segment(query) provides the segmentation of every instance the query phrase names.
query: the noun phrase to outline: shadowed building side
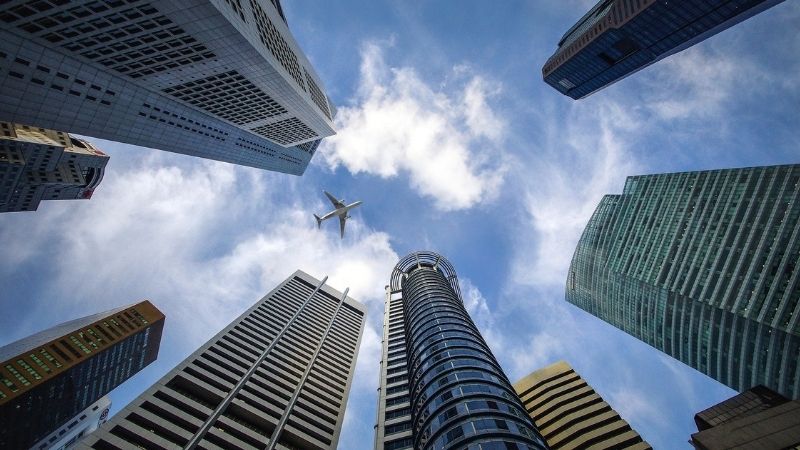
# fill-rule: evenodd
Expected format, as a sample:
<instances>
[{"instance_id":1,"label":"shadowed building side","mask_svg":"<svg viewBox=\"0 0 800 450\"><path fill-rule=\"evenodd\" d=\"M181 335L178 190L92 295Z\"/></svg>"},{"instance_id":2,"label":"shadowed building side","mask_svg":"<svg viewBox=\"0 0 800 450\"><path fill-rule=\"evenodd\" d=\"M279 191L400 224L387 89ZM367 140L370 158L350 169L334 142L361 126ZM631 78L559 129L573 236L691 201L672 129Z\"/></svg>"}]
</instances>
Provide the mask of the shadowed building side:
<instances>
[{"instance_id":1,"label":"shadowed building side","mask_svg":"<svg viewBox=\"0 0 800 450\"><path fill-rule=\"evenodd\" d=\"M542 67L543 80L563 94L575 99L580 99L673 54L677 53L777 4L784 0L683 0L677 1L655 0L601 0L566 32L558 44L558 48Z\"/></svg>"},{"instance_id":2,"label":"shadowed building side","mask_svg":"<svg viewBox=\"0 0 800 450\"><path fill-rule=\"evenodd\" d=\"M559 362L533 372L515 383L514 387L529 414L552 450L603 449L612 448L616 449L647 450L653 448L606 402L566 361Z\"/></svg>"},{"instance_id":3,"label":"shadowed building side","mask_svg":"<svg viewBox=\"0 0 800 450\"><path fill-rule=\"evenodd\" d=\"M759 385L696 414L695 421L699 431L691 436L691 443L697 450L712 450L795 449L800 448L800 400L792 401L763 386Z\"/></svg>"},{"instance_id":4,"label":"shadowed building side","mask_svg":"<svg viewBox=\"0 0 800 450\"><path fill-rule=\"evenodd\" d=\"M164 322L164 315L147 300L139 303L67 322L0 348L0 448L29 448L138 372L157 358Z\"/></svg>"}]
</instances>

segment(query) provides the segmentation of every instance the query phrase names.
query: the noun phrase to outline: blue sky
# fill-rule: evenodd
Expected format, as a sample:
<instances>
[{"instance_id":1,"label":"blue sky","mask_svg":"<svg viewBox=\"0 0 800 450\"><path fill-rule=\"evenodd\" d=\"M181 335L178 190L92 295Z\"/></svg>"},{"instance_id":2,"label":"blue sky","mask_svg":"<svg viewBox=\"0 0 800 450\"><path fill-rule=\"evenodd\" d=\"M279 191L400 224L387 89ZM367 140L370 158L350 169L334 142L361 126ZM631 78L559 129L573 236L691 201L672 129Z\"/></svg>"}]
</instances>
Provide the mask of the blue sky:
<instances>
[{"instance_id":1,"label":"blue sky","mask_svg":"<svg viewBox=\"0 0 800 450\"><path fill-rule=\"evenodd\" d=\"M466 304L511 380L564 358L656 448L687 448L695 413L734 394L731 390L566 303L563 286L572 253L585 223L603 194L621 192L626 175L800 162L800 3L789 1L576 103L541 82L540 68L563 33L594 1L406 2L293 0L283 4L290 27L319 74L338 109L338 135L325 141L303 177L294 177L93 139L111 158L106 177L90 201L44 202L36 213L0 214L0 305L14 313L0 316L0 345L63 321L148 298L168 316L158 360L111 394L117 411L297 268L322 277L368 305L369 315L339 448L371 449L375 411L383 290L395 261L412 250L431 249L448 257L458 271ZM329 209L321 190L366 203L355 211L343 241L332 222L318 232L311 214Z\"/></svg>"}]
</instances>

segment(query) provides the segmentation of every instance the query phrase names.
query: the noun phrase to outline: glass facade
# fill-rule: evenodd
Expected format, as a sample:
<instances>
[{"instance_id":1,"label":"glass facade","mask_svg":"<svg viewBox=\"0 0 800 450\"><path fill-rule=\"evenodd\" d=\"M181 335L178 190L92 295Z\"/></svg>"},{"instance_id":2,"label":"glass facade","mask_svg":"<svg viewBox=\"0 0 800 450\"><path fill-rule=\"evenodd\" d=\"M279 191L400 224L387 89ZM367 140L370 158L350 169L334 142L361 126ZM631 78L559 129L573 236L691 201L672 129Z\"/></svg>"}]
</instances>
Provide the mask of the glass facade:
<instances>
[{"instance_id":1,"label":"glass facade","mask_svg":"<svg viewBox=\"0 0 800 450\"><path fill-rule=\"evenodd\" d=\"M548 59L542 70L544 80L560 92L574 99L582 98L631 74L657 61L687 48L727 28L779 3L784 0L719 0L713 1L691 0L676 1L634 0L601 0L568 31L560 41L557 51Z\"/></svg>"},{"instance_id":2,"label":"glass facade","mask_svg":"<svg viewBox=\"0 0 800 450\"><path fill-rule=\"evenodd\" d=\"M514 390L463 306L454 269L447 261L434 253L419 252L408 256L399 262L392 275L391 291L402 294L402 298L388 301L384 354L376 445L377 449L470 449L481 450L496 449L542 449L546 446L530 420Z\"/></svg>"},{"instance_id":3,"label":"glass facade","mask_svg":"<svg viewBox=\"0 0 800 450\"><path fill-rule=\"evenodd\" d=\"M0 348L0 448L29 448L125 381L157 358L165 317L148 300L140 303L64 323Z\"/></svg>"},{"instance_id":4,"label":"glass facade","mask_svg":"<svg viewBox=\"0 0 800 450\"><path fill-rule=\"evenodd\" d=\"M741 392L760 383L792 399L800 396L800 174L800 165L775 166L628 177L623 194L605 196L589 221L573 257L566 284L566 300L715 379Z\"/></svg>"}]
</instances>

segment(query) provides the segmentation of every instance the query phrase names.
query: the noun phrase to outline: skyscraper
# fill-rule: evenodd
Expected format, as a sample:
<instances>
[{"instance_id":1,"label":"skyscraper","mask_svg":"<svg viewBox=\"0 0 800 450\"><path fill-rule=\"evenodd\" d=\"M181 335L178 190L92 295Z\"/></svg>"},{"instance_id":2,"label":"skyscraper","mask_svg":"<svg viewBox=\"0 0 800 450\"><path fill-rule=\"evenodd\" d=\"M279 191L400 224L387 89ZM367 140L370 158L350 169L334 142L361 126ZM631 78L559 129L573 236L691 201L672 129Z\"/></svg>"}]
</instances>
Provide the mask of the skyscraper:
<instances>
[{"instance_id":1,"label":"skyscraper","mask_svg":"<svg viewBox=\"0 0 800 450\"><path fill-rule=\"evenodd\" d=\"M82 442L76 447L102 449L139 447L150 449L204 448L247 449L336 449L364 323L365 307L351 298L325 284L327 277L320 281L301 271L297 271Z\"/></svg>"},{"instance_id":2,"label":"skyscraper","mask_svg":"<svg viewBox=\"0 0 800 450\"><path fill-rule=\"evenodd\" d=\"M467 449L471 450L508 449L547 449L546 445L532 423L514 390L464 307L455 270L446 259L432 252L415 252L401 259L392 272L390 284L386 289L377 425L375 429L375 450L425 449Z\"/></svg>"},{"instance_id":3,"label":"skyscraper","mask_svg":"<svg viewBox=\"0 0 800 450\"><path fill-rule=\"evenodd\" d=\"M547 60L542 69L543 79L550 85L563 94L575 99L580 99L660 60L702 41L783 1L779 0L694 0L674 1L652 0L599 0L596 5L563 35L554 54Z\"/></svg>"},{"instance_id":4,"label":"skyscraper","mask_svg":"<svg viewBox=\"0 0 800 450\"><path fill-rule=\"evenodd\" d=\"M109 157L91 144L83 140L72 137L67 133L5 122L0 122L0 212L21 211L36 211L41 200L89 199L102 179Z\"/></svg>"},{"instance_id":5,"label":"skyscraper","mask_svg":"<svg viewBox=\"0 0 800 450\"><path fill-rule=\"evenodd\" d=\"M148 301L138 303L63 323L0 348L0 448L29 448L47 436L157 358L165 316Z\"/></svg>"},{"instance_id":6,"label":"skyscraper","mask_svg":"<svg viewBox=\"0 0 800 450\"><path fill-rule=\"evenodd\" d=\"M533 372L515 383L514 387L535 424L552 450L592 449L641 450L652 449L630 425L565 361L560 361Z\"/></svg>"},{"instance_id":7,"label":"skyscraper","mask_svg":"<svg viewBox=\"0 0 800 450\"><path fill-rule=\"evenodd\" d=\"M0 7L0 120L6 120L259 168L299 175L304 171L321 138L334 134L332 118L335 112L316 73L290 33L279 0L173 0L59 1L11 0Z\"/></svg>"},{"instance_id":8,"label":"skyscraper","mask_svg":"<svg viewBox=\"0 0 800 450\"><path fill-rule=\"evenodd\" d=\"M800 447L800 400L791 401L766 387L759 385L696 414L695 419L698 429L697 433L692 434L690 443L699 450L764 449L795 449Z\"/></svg>"},{"instance_id":9,"label":"skyscraper","mask_svg":"<svg viewBox=\"0 0 800 450\"><path fill-rule=\"evenodd\" d=\"M800 165L776 166L637 176L628 178L622 195L605 195L590 219L573 256L566 284L566 300L739 392L760 383L792 399L800 396L800 197Z\"/></svg>"}]
</instances>

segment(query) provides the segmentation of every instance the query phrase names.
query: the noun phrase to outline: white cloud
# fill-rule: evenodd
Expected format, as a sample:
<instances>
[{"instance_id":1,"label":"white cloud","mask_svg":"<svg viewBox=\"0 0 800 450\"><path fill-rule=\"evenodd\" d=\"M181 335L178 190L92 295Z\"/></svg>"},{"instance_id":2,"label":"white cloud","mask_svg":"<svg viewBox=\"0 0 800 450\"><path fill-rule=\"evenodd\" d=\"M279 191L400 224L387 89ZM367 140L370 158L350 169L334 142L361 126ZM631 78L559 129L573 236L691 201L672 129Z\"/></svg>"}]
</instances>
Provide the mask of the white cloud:
<instances>
[{"instance_id":1,"label":"white cloud","mask_svg":"<svg viewBox=\"0 0 800 450\"><path fill-rule=\"evenodd\" d=\"M636 173L637 163L629 151L631 136L639 126L641 121L636 114L613 102L598 103L573 103L570 122L560 123L552 118L545 118L545 137L541 148L531 154L514 174L515 184L522 187L525 213L518 228L513 234L517 239L515 262L512 266L512 281L519 284L533 286L563 285L572 255L579 238L589 218L604 194L621 192L626 176ZM542 175L530 178L530 168Z\"/></svg>"},{"instance_id":2,"label":"white cloud","mask_svg":"<svg viewBox=\"0 0 800 450\"><path fill-rule=\"evenodd\" d=\"M318 205L272 198L299 189L289 177L200 159L181 166L181 156L161 154L137 159L136 166L119 168L112 165L92 201L45 202L35 214L5 216L7 226L0 227L0 243L15 243L14 259L0 260L0 272L9 273L40 255L51 255L48 265L37 269L55 275L46 281L39 307L48 310L47 317L68 317L96 312L148 298L167 315L163 348L183 355L193 350L299 268L318 278L329 275L328 284L340 290L350 287L349 295L368 305L372 313L383 308L383 285L398 258L385 233L373 231L354 218L348 224L348 235L341 241L337 231L317 230L311 215ZM358 362L375 360L375 326L367 325L361 349L372 353ZM98 145L110 150L119 145L106 142ZM365 379L366 384L375 384L376 374ZM299 192L292 192L292 198L309 198ZM21 335L31 330L18 330Z\"/></svg>"},{"instance_id":3,"label":"white cloud","mask_svg":"<svg viewBox=\"0 0 800 450\"><path fill-rule=\"evenodd\" d=\"M464 209L496 196L505 168L501 162L504 121L488 101L499 92L499 86L471 72L468 68L459 65L453 69L453 78L457 84L467 77L464 87L455 87L449 91L435 90L423 81L413 69L389 67L384 60L382 49L375 43L363 45L358 93L351 106L340 107L336 118L338 134L323 142L318 159L334 169L341 165L353 173L366 173L388 178L407 172L411 186L421 195L432 198L436 207L442 210Z\"/></svg>"}]
</instances>

